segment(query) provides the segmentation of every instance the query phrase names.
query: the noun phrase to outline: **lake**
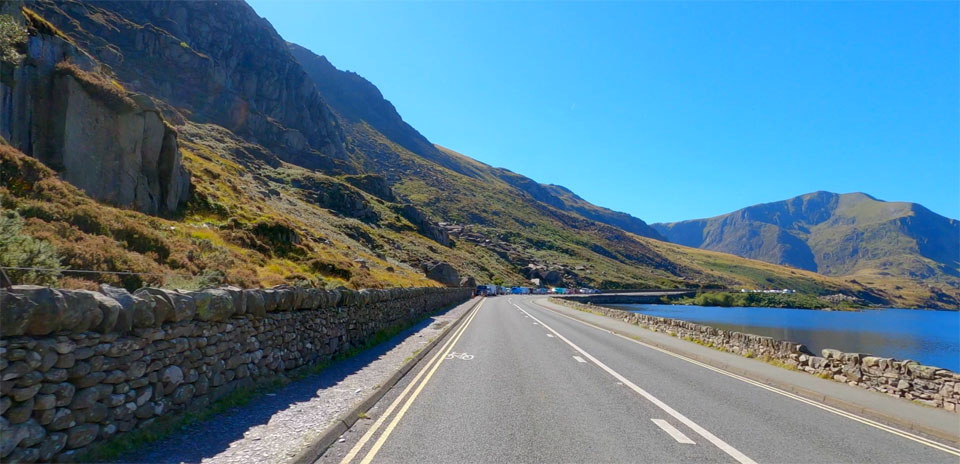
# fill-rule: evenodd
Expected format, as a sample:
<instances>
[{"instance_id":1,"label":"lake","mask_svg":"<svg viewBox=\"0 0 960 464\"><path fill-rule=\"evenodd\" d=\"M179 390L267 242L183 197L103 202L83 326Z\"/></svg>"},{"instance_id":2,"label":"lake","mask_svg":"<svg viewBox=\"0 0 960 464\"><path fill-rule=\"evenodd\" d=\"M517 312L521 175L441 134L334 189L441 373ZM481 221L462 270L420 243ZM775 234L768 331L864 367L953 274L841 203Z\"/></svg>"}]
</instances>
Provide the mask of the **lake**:
<instances>
[{"instance_id":1,"label":"lake","mask_svg":"<svg viewBox=\"0 0 960 464\"><path fill-rule=\"evenodd\" d=\"M867 310L859 312L825 311L794 309L739 307L730 308L655 304L636 304L632 305L605 305L646 315L677 319L704 324L722 329L761 335L804 344L813 352L819 354L822 349L831 348L847 352L869 353L879 356L911 360L960 372L960 312L893 309Z\"/></svg>"}]
</instances>

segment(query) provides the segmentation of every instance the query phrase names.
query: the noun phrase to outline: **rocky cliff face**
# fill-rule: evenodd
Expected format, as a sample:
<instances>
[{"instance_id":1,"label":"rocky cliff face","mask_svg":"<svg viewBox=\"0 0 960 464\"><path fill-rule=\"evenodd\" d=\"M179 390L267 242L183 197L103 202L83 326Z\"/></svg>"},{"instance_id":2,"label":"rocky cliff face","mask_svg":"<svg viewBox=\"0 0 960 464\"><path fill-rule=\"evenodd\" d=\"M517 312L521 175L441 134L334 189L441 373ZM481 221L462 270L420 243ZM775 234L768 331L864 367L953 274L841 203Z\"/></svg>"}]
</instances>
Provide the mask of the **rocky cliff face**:
<instances>
[{"instance_id":1,"label":"rocky cliff face","mask_svg":"<svg viewBox=\"0 0 960 464\"><path fill-rule=\"evenodd\" d=\"M326 100L343 118L352 123L366 122L382 134L411 152L433 162L465 175L475 177L479 174L468 165L458 162L435 147L430 141L402 119L393 104L386 100L375 85L356 73L337 69L323 56L319 56L307 49L298 45L288 43L289 50L313 81Z\"/></svg>"},{"instance_id":2,"label":"rocky cliff face","mask_svg":"<svg viewBox=\"0 0 960 464\"><path fill-rule=\"evenodd\" d=\"M165 123L153 101L145 96L126 92L118 83L99 73L101 64L29 12L25 16L16 4L8 4L3 11L30 32L23 46L24 57L1 81L2 109L0 113L0 135L14 146L57 170L64 179L84 190L92 197L118 206L136 209L151 214L174 211L186 201L190 188L190 175L182 165L175 131Z\"/></svg>"},{"instance_id":3,"label":"rocky cliff face","mask_svg":"<svg viewBox=\"0 0 960 464\"><path fill-rule=\"evenodd\" d=\"M133 89L159 98L178 108L190 120L218 124L276 151L281 157L306 167L353 172L347 161L342 130L310 79L287 50L286 44L267 21L259 16L245 3L236 1L202 2L181 1L95 2L65 1L60 2L40 1L31 6L115 71L119 78Z\"/></svg>"}]
</instances>

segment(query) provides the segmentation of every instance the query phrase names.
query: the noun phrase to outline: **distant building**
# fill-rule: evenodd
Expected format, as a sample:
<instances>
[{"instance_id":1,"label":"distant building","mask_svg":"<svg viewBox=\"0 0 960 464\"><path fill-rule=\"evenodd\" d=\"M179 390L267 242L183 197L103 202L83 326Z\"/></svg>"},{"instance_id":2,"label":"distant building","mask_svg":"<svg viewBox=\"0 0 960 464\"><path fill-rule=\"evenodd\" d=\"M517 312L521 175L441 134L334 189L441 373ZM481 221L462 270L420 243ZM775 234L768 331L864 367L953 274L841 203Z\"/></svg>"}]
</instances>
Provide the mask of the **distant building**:
<instances>
[{"instance_id":1,"label":"distant building","mask_svg":"<svg viewBox=\"0 0 960 464\"><path fill-rule=\"evenodd\" d=\"M797 292L792 289L756 289L750 290L741 288L740 291L742 293L755 293L778 294L792 294Z\"/></svg>"}]
</instances>

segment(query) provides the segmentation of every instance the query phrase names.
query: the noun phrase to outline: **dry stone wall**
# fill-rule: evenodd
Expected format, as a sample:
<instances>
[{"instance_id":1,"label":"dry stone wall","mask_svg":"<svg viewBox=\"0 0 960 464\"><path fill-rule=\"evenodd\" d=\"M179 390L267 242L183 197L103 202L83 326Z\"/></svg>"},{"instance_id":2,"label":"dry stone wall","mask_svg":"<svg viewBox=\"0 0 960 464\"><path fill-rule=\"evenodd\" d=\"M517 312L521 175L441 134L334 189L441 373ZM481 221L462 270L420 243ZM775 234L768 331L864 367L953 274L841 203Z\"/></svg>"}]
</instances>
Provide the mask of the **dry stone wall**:
<instances>
[{"instance_id":1,"label":"dry stone wall","mask_svg":"<svg viewBox=\"0 0 960 464\"><path fill-rule=\"evenodd\" d=\"M558 298L550 298L555 302L580 310L599 314L656 331L687 339L722 350L742 355L775 361L787 367L851 385L915 401L926 405L960 413L960 374L938 367L922 365L915 361L887 358L858 353L847 353L832 349L823 349L820 357L811 352L802 344L756 335L719 329L714 327L673 319L643 315L612 308Z\"/></svg>"},{"instance_id":2,"label":"dry stone wall","mask_svg":"<svg viewBox=\"0 0 960 464\"><path fill-rule=\"evenodd\" d=\"M89 447L119 434L149 425L159 417L183 410L202 408L239 387L248 387L292 369L321 361L362 343L379 331L408 325L443 307L470 299L472 288L415 288L353 291L348 289L326 290L283 287L260 289L219 288L193 292L145 288L132 293L105 285L100 292L81 290L62 290L33 286L17 286L0 291L0 458L3 462L70 461L83 454Z\"/></svg>"}]
</instances>

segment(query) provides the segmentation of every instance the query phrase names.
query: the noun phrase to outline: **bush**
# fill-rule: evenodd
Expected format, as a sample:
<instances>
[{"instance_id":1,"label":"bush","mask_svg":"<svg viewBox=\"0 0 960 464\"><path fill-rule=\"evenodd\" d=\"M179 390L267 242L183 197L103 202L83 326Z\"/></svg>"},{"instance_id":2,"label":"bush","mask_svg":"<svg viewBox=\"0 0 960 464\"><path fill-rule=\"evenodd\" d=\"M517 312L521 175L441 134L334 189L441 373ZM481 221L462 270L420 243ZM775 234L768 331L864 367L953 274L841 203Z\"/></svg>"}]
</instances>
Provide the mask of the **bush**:
<instances>
[{"instance_id":1,"label":"bush","mask_svg":"<svg viewBox=\"0 0 960 464\"><path fill-rule=\"evenodd\" d=\"M176 274L165 276L163 283L163 287L187 290L198 290L219 287L226 283L226 277L223 271L217 270L205 270L201 275L191 276Z\"/></svg>"},{"instance_id":2,"label":"bush","mask_svg":"<svg viewBox=\"0 0 960 464\"><path fill-rule=\"evenodd\" d=\"M733 306L733 297L728 293L704 293L696 296L694 300L694 304L702 306L715 306L728 307Z\"/></svg>"},{"instance_id":3,"label":"bush","mask_svg":"<svg viewBox=\"0 0 960 464\"><path fill-rule=\"evenodd\" d=\"M23 53L27 39L27 29L16 22L16 21L11 15L0 15L0 63L4 64L4 69L18 66L25 56Z\"/></svg>"},{"instance_id":4,"label":"bush","mask_svg":"<svg viewBox=\"0 0 960 464\"><path fill-rule=\"evenodd\" d=\"M59 258L54 249L48 242L36 239L23 233L24 220L15 212L7 210L0 212L0 265L7 267L27 267L49 269L53 271L17 270L10 270L6 271L12 281L17 284L53 285L58 281L62 267Z\"/></svg>"}]
</instances>

